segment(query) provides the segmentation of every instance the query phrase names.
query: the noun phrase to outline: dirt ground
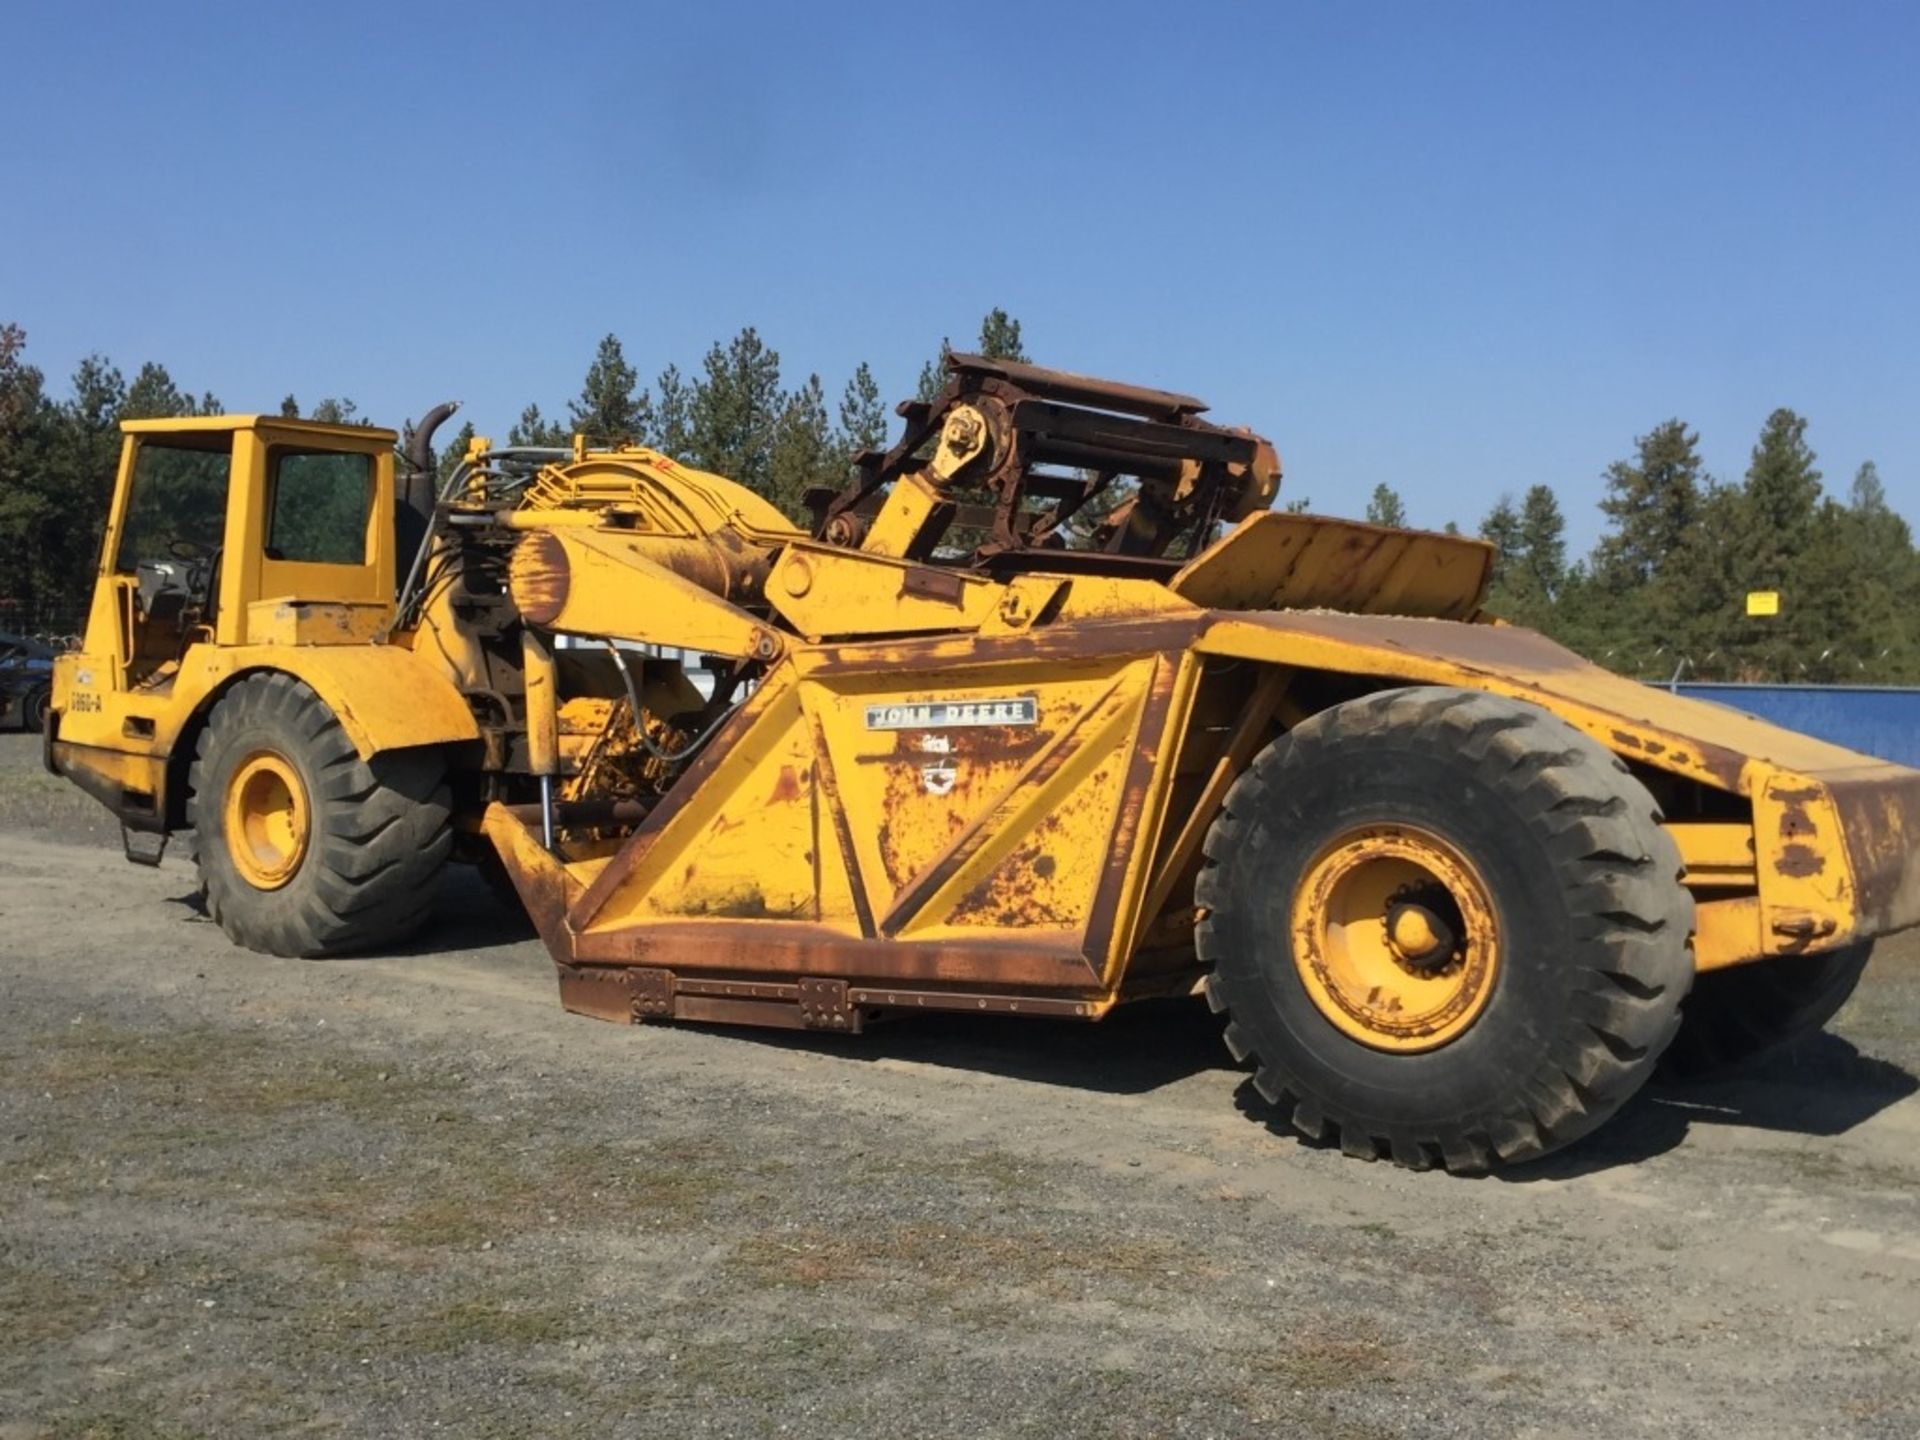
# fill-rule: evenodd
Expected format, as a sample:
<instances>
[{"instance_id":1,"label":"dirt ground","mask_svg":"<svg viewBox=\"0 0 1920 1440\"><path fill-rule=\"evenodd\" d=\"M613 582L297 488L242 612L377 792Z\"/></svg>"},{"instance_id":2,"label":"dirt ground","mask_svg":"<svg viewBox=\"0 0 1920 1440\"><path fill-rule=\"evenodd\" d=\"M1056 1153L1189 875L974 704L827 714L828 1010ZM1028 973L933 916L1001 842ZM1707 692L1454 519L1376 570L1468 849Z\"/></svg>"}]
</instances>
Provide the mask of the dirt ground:
<instances>
[{"instance_id":1,"label":"dirt ground","mask_svg":"<svg viewBox=\"0 0 1920 1440\"><path fill-rule=\"evenodd\" d=\"M463 871L444 882L436 931L412 953L336 962L278 962L235 951L197 911L185 858L134 869L93 803L39 772L32 737L0 735L0 1436L946 1436L1914 1436L1920 1427L1920 948L1912 936L1884 947L1832 1031L1733 1084L1650 1093L1587 1144L1506 1178L1467 1180L1358 1163L1268 1129L1202 1006L1157 1005L1090 1028L1029 1021L915 1020L852 1039L596 1024L558 1010L549 963L520 922Z\"/></svg>"}]
</instances>

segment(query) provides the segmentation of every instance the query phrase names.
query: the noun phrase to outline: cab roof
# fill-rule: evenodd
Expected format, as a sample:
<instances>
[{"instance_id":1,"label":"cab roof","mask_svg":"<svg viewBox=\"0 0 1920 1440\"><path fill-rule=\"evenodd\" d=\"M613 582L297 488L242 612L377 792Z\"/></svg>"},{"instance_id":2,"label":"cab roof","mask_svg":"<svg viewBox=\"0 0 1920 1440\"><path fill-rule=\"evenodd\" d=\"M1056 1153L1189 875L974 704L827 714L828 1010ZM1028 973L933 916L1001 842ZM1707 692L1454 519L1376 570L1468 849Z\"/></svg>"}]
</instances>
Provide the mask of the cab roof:
<instances>
[{"instance_id":1,"label":"cab roof","mask_svg":"<svg viewBox=\"0 0 1920 1440\"><path fill-rule=\"evenodd\" d=\"M210 434L260 428L311 436L316 439L374 441L391 447L399 438L394 430L355 424L337 424L273 415L251 414L222 414L215 415L122 420L119 427L127 434Z\"/></svg>"}]
</instances>

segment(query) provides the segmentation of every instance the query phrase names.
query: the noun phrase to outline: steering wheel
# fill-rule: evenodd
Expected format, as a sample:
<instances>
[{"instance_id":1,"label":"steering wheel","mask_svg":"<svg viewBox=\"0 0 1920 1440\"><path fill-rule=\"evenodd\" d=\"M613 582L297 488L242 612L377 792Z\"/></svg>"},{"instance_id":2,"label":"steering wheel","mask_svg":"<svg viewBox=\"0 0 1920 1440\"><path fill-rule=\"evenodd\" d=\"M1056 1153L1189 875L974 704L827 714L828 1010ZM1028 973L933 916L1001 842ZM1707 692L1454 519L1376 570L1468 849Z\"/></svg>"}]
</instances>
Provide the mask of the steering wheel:
<instances>
[{"instance_id":1,"label":"steering wheel","mask_svg":"<svg viewBox=\"0 0 1920 1440\"><path fill-rule=\"evenodd\" d=\"M184 537L175 537L167 541L167 552L187 566L184 584L191 603L197 604L202 623L210 619L216 607L219 564L223 547Z\"/></svg>"}]
</instances>

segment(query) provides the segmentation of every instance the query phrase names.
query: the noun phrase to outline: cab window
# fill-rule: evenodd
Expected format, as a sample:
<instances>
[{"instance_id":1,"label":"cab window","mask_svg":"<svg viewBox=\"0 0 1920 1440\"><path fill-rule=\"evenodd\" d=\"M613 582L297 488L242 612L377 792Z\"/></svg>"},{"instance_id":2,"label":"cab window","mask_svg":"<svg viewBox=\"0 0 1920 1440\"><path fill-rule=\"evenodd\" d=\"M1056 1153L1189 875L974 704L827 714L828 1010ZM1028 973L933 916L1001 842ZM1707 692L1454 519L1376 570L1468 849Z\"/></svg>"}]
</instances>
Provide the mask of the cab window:
<instances>
[{"instance_id":1,"label":"cab window","mask_svg":"<svg viewBox=\"0 0 1920 1440\"><path fill-rule=\"evenodd\" d=\"M290 562L353 565L366 564L367 535L374 481L372 455L310 451L276 446L269 450L270 499L266 544L266 558Z\"/></svg>"},{"instance_id":2,"label":"cab window","mask_svg":"<svg viewBox=\"0 0 1920 1440\"><path fill-rule=\"evenodd\" d=\"M184 436L164 441L144 438L137 448L126 517L114 566L118 572L131 574L142 564L209 555L223 543L231 468L231 433L221 432L204 436Z\"/></svg>"}]
</instances>

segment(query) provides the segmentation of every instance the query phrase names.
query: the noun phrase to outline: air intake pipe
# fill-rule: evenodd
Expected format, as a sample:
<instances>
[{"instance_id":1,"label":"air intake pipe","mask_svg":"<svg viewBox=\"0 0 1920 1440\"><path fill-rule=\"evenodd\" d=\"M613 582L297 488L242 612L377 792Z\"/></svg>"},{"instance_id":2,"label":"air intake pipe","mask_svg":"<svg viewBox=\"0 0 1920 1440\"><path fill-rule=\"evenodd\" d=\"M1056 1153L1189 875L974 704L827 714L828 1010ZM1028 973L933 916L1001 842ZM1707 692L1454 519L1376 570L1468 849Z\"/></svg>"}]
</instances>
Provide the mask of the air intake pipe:
<instances>
[{"instance_id":1,"label":"air intake pipe","mask_svg":"<svg viewBox=\"0 0 1920 1440\"><path fill-rule=\"evenodd\" d=\"M395 503L395 555L398 560L416 555L432 523L437 495L437 471L432 440L437 429L460 408L460 401L449 401L434 407L409 432L402 452L408 473L397 481Z\"/></svg>"}]
</instances>

